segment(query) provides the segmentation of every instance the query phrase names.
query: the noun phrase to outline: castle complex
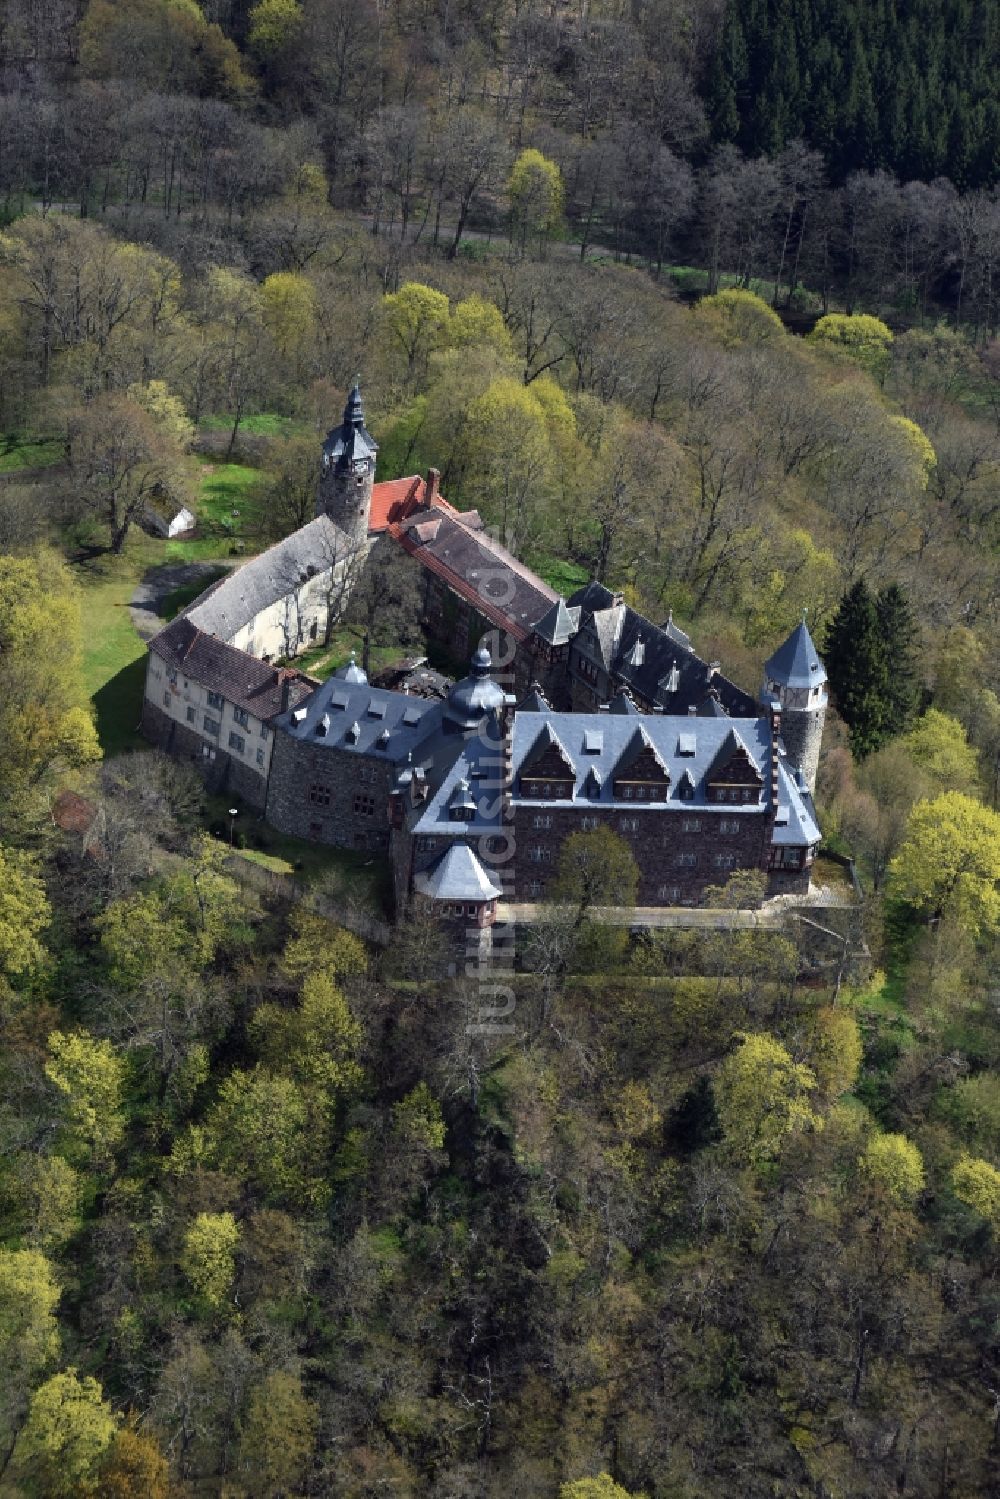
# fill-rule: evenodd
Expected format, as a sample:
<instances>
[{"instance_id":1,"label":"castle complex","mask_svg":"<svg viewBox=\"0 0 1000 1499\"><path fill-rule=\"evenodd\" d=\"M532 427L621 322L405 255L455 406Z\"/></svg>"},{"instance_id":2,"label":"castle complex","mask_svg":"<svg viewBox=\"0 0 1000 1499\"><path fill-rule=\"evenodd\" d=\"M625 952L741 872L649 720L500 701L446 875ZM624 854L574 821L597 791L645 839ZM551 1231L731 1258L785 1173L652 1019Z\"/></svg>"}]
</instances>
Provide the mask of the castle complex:
<instances>
[{"instance_id":1,"label":"castle complex","mask_svg":"<svg viewBox=\"0 0 1000 1499\"><path fill-rule=\"evenodd\" d=\"M640 906L692 905L737 869L762 870L770 893L807 891L819 833L812 798L827 699L825 671L803 621L768 661L758 701L698 657L688 636L671 622L655 625L598 582L564 600L488 534L477 511L458 512L439 493L439 474L375 483L376 452L355 385L339 425L323 443L315 520L215 584L150 641L143 730L156 745L199 764L212 788L240 797L279 830L323 843L384 853L391 862L397 910L418 894L453 922L489 929L500 900L544 900L558 867L561 844L570 833L607 826L630 845L640 872ZM326 634L363 567L379 568L388 548L402 548L421 575L423 628L472 666L439 702L372 685L354 661L321 684L286 663Z\"/></svg>"}]
</instances>

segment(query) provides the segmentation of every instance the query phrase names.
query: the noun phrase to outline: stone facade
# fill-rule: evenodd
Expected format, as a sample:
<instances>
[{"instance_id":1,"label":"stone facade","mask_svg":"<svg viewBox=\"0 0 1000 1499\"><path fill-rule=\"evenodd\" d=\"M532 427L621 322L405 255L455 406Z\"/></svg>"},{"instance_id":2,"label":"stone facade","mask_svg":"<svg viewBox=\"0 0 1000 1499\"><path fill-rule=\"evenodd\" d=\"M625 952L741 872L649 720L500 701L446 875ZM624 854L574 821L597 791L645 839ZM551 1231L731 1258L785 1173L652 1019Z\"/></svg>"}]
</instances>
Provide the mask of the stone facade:
<instances>
[{"instance_id":1,"label":"stone facade","mask_svg":"<svg viewBox=\"0 0 1000 1499\"><path fill-rule=\"evenodd\" d=\"M266 799L266 818L278 830L306 839L342 847L386 853L389 843L389 796L395 769L390 763L314 743L302 742L280 731L277 735Z\"/></svg>"},{"instance_id":2,"label":"stone facade","mask_svg":"<svg viewBox=\"0 0 1000 1499\"><path fill-rule=\"evenodd\" d=\"M699 905L707 887L723 885L737 870L767 870L771 829L770 812L764 807L750 816L731 817L702 808L663 815L663 809L653 805L628 809L561 807L541 809L520 801L514 808L513 829L518 856L515 866L516 900L533 903L551 894L551 883L558 868L562 844L570 834L600 827L610 829L629 846L639 870L638 904L645 906Z\"/></svg>"}]
</instances>

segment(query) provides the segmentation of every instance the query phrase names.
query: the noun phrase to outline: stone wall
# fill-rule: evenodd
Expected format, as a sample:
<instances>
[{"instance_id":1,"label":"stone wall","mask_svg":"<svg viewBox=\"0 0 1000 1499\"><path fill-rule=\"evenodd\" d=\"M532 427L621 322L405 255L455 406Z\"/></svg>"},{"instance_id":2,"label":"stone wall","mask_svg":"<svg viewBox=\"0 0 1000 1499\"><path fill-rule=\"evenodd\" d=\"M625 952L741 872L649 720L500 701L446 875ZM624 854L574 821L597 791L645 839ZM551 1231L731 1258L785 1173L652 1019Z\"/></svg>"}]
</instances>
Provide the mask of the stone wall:
<instances>
[{"instance_id":1,"label":"stone wall","mask_svg":"<svg viewBox=\"0 0 1000 1499\"><path fill-rule=\"evenodd\" d=\"M276 734L267 795L266 818L278 830L302 838L339 847L385 852L388 846L389 824L389 794L396 769L388 762L297 739L280 731Z\"/></svg>"},{"instance_id":2,"label":"stone wall","mask_svg":"<svg viewBox=\"0 0 1000 1499\"><path fill-rule=\"evenodd\" d=\"M263 813L266 803L267 779L243 760L211 742L185 723L177 721L148 698L144 699L141 727L144 736L156 747L179 759L188 761L198 770L212 794L230 793L255 810Z\"/></svg>"},{"instance_id":3,"label":"stone wall","mask_svg":"<svg viewBox=\"0 0 1000 1499\"><path fill-rule=\"evenodd\" d=\"M545 807L519 802L514 805L515 887L517 901L535 901L546 898L558 871L561 846L568 834L606 826L628 843L640 872L637 903L644 906L698 904L708 886L722 886L737 869L766 869L771 827L768 809L720 816L715 810L666 811L660 806L621 808ZM721 834L721 823L738 826L738 831Z\"/></svg>"}]
</instances>

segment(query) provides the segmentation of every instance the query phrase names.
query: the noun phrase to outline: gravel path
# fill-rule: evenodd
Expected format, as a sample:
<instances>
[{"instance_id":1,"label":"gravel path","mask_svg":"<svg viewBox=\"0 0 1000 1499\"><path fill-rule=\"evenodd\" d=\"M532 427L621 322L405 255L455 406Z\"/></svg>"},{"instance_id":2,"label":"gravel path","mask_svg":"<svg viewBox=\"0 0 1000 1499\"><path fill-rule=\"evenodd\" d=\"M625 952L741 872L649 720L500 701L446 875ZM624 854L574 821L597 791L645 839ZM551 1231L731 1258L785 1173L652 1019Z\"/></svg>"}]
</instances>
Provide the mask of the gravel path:
<instances>
[{"instance_id":1,"label":"gravel path","mask_svg":"<svg viewBox=\"0 0 1000 1499\"><path fill-rule=\"evenodd\" d=\"M219 562L199 561L195 562L162 564L148 570L133 592L129 605L132 622L140 638L147 641L161 629L165 622L162 613L166 600L174 591L203 577L208 578L226 564Z\"/></svg>"}]
</instances>

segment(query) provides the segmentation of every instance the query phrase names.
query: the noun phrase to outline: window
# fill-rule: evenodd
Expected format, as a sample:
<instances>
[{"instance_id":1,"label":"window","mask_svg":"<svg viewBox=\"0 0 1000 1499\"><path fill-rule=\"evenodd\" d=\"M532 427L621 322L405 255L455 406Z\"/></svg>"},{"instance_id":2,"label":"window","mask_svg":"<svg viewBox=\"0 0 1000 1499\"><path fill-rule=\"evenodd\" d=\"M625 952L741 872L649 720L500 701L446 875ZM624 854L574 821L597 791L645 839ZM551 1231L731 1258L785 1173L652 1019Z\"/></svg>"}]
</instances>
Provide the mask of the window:
<instances>
[{"instance_id":1,"label":"window","mask_svg":"<svg viewBox=\"0 0 1000 1499\"><path fill-rule=\"evenodd\" d=\"M267 725L262 723L260 727L260 737L265 740L269 737L270 730Z\"/></svg>"},{"instance_id":2,"label":"window","mask_svg":"<svg viewBox=\"0 0 1000 1499\"><path fill-rule=\"evenodd\" d=\"M171 695L169 691L163 693L163 703L164 707L169 708L171 703Z\"/></svg>"},{"instance_id":3,"label":"window","mask_svg":"<svg viewBox=\"0 0 1000 1499\"><path fill-rule=\"evenodd\" d=\"M544 892L544 883L537 879L534 879L529 882L529 894L536 898L541 896Z\"/></svg>"},{"instance_id":4,"label":"window","mask_svg":"<svg viewBox=\"0 0 1000 1499\"><path fill-rule=\"evenodd\" d=\"M595 829L598 825L598 817L586 816L581 819L581 825L583 830L590 830Z\"/></svg>"},{"instance_id":5,"label":"window","mask_svg":"<svg viewBox=\"0 0 1000 1499\"><path fill-rule=\"evenodd\" d=\"M236 723L244 727L249 727L249 714L245 709L238 707L234 707L233 712L233 717Z\"/></svg>"},{"instance_id":6,"label":"window","mask_svg":"<svg viewBox=\"0 0 1000 1499\"><path fill-rule=\"evenodd\" d=\"M203 727L205 732L213 735L218 736L220 732L220 723L206 714L203 719Z\"/></svg>"},{"instance_id":7,"label":"window","mask_svg":"<svg viewBox=\"0 0 1000 1499\"><path fill-rule=\"evenodd\" d=\"M716 868L725 870L732 869L735 863L735 855L730 852L722 852L714 854L713 863Z\"/></svg>"},{"instance_id":8,"label":"window","mask_svg":"<svg viewBox=\"0 0 1000 1499\"><path fill-rule=\"evenodd\" d=\"M551 829L552 821L551 815L545 814L536 814L533 818L532 826L536 829Z\"/></svg>"},{"instance_id":9,"label":"window","mask_svg":"<svg viewBox=\"0 0 1000 1499\"><path fill-rule=\"evenodd\" d=\"M687 817L682 820L682 832L699 832L701 829L701 823L700 818L691 818Z\"/></svg>"},{"instance_id":10,"label":"window","mask_svg":"<svg viewBox=\"0 0 1000 1499\"><path fill-rule=\"evenodd\" d=\"M331 798L330 788L324 784L315 783L310 786L308 793L308 800L313 804L319 806L329 806Z\"/></svg>"},{"instance_id":11,"label":"window","mask_svg":"<svg viewBox=\"0 0 1000 1499\"><path fill-rule=\"evenodd\" d=\"M529 848L529 858L531 862L536 863L550 862L551 856L551 850L543 846L536 845Z\"/></svg>"},{"instance_id":12,"label":"window","mask_svg":"<svg viewBox=\"0 0 1000 1499\"><path fill-rule=\"evenodd\" d=\"M223 708L224 699L222 694L214 691L209 691L207 695L207 702L209 707L219 710Z\"/></svg>"},{"instance_id":13,"label":"window","mask_svg":"<svg viewBox=\"0 0 1000 1499\"><path fill-rule=\"evenodd\" d=\"M678 867L689 868L695 867L697 862L697 855L693 852L681 852L676 855L675 862Z\"/></svg>"},{"instance_id":14,"label":"window","mask_svg":"<svg viewBox=\"0 0 1000 1499\"><path fill-rule=\"evenodd\" d=\"M176 670L172 670L167 672L168 682L176 689L178 678L178 674Z\"/></svg>"},{"instance_id":15,"label":"window","mask_svg":"<svg viewBox=\"0 0 1000 1499\"><path fill-rule=\"evenodd\" d=\"M737 819L728 819L724 818L719 820L719 831L721 835L734 834L740 832L741 822Z\"/></svg>"},{"instance_id":16,"label":"window","mask_svg":"<svg viewBox=\"0 0 1000 1499\"><path fill-rule=\"evenodd\" d=\"M245 753L245 739L240 735L232 731L229 733L228 742L229 748L241 754Z\"/></svg>"},{"instance_id":17,"label":"window","mask_svg":"<svg viewBox=\"0 0 1000 1499\"><path fill-rule=\"evenodd\" d=\"M658 899L672 903L676 903L681 897L681 887L677 885L673 885L661 884L658 888Z\"/></svg>"},{"instance_id":18,"label":"window","mask_svg":"<svg viewBox=\"0 0 1000 1499\"><path fill-rule=\"evenodd\" d=\"M194 724L196 721L196 709L189 704L186 709L186 718L188 723Z\"/></svg>"},{"instance_id":19,"label":"window","mask_svg":"<svg viewBox=\"0 0 1000 1499\"><path fill-rule=\"evenodd\" d=\"M431 851L436 845L436 839L431 836L421 836L416 839L416 845L417 851L424 852Z\"/></svg>"},{"instance_id":20,"label":"window","mask_svg":"<svg viewBox=\"0 0 1000 1499\"><path fill-rule=\"evenodd\" d=\"M309 825L309 830L310 836L317 837L322 835L323 829L322 823L317 821L312 821Z\"/></svg>"},{"instance_id":21,"label":"window","mask_svg":"<svg viewBox=\"0 0 1000 1499\"><path fill-rule=\"evenodd\" d=\"M635 817L624 817L620 819L620 831L625 832L633 832L638 831L639 825L639 819Z\"/></svg>"},{"instance_id":22,"label":"window","mask_svg":"<svg viewBox=\"0 0 1000 1499\"><path fill-rule=\"evenodd\" d=\"M376 808L374 796L364 793L357 793L354 798L354 815L373 816Z\"/></svg>"},{"instance_id":23,"label":"window","mask_svg":"<svg viewBox=\"0 0 1000 1499\"><path fill-rule=\"evenodd\" d=\"M256 749L256 762L259 768L263 768L265 763L265 751L261 748Z\"/></svg>"}]
</instances>

